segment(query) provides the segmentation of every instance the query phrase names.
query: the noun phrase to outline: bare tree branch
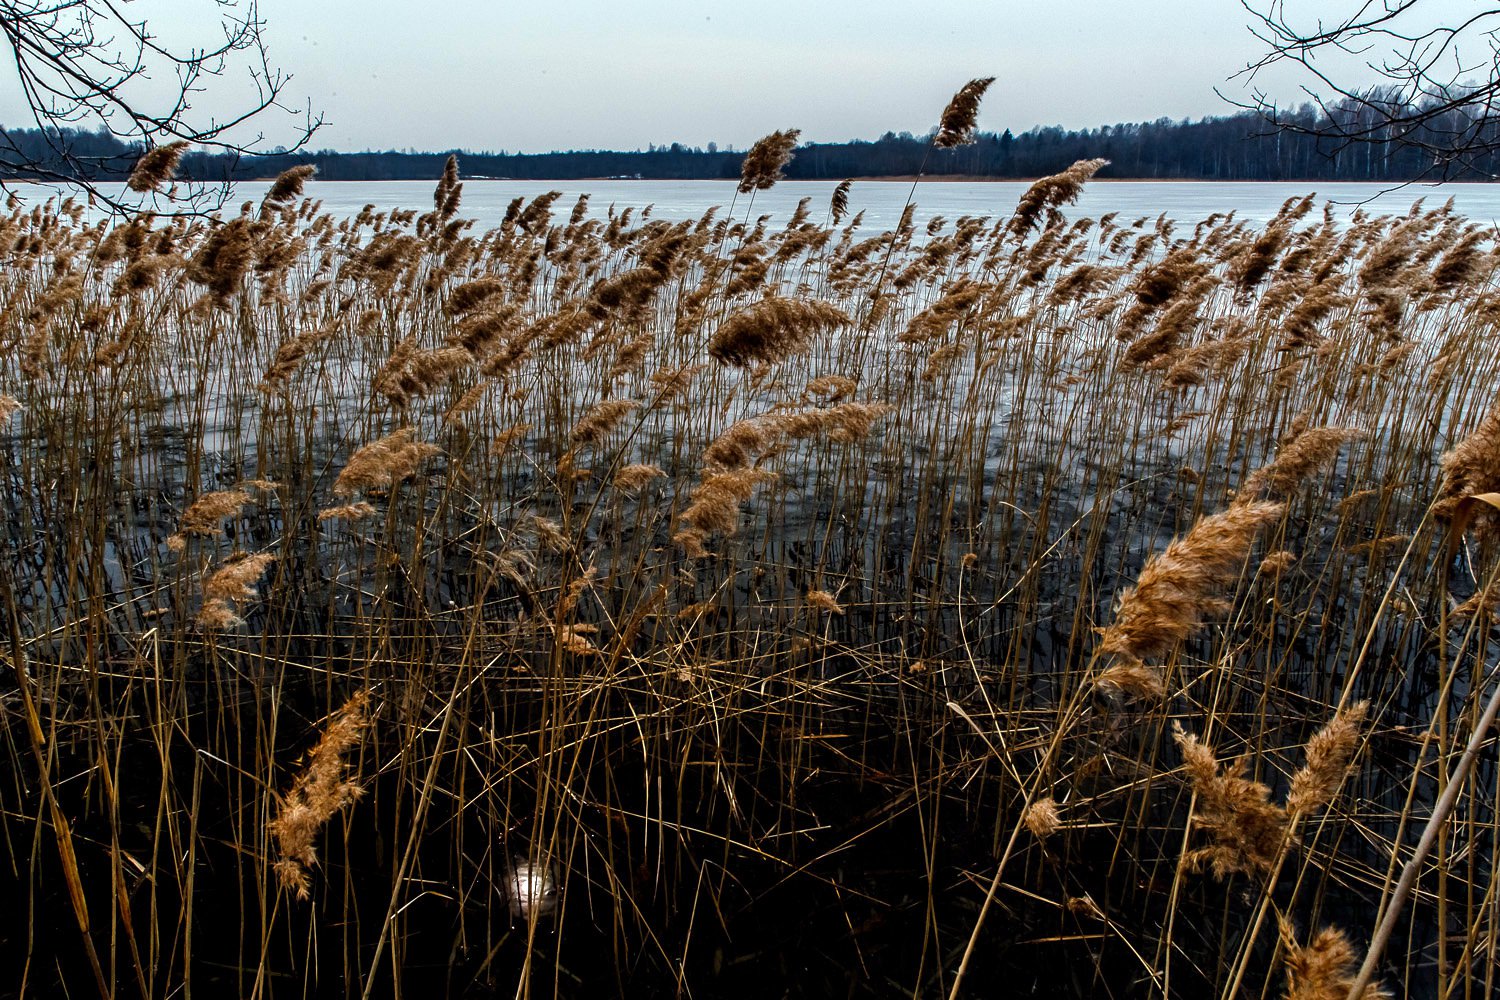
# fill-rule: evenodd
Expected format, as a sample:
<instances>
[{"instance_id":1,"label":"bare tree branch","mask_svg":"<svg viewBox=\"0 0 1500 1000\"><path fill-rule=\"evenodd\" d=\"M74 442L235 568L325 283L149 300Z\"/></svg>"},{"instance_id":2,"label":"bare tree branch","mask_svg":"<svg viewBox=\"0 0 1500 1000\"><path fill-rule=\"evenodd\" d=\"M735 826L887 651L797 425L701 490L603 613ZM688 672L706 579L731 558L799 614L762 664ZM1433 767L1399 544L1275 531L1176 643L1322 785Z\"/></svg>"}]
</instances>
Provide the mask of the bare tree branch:
<instances>
[{"instance_id":1,"label":"bare tree branch","mask_svg":"<svg viewBox=\"0 0 1500 1000\"><path fill-rule=\"evenodd\" d=\"M186 46L165 42L152 31L148 20L130 15L119 0L0 0L0 31L10 48L12 69L36 130L23 143L12 130L0 125L0 186L21 177L83 186L95 200L119 211L140 207L99 179L124 177L136 157L161 144L184 141L198 151L239 156L302 149L324 120L308 106L297 109L284 101L290 78L270 61L256 0L200 0L212 25ZM195 212L223 202L228 186L188 183L168 202L167 210ZM86 152L78 136L88 130L127 144L130 151ZM247 136L247 125L274 116L280 140L273 143L262 130ZM199 100L231 109L217 114L198 110ZM39 155L37 137L42 137L46 155ZM160 196L152 196L152 207L160 208Z\"/></svg>"},{"instance_id":2,"label":"bare tree branch","mask_svg":"<svg viewBox=\"0 0 1500 1000\"><path fill-rule=\"evenodd\" d=\"M1388 155L1399 149L1418 149L1428 161L1427 175L1443 179L1464 175L1494 176L1500 168L1500 120L1500 6L1481 6L1462 19L1446 21L1434 0L1344 0L1336 16L1316 16L1297 2L1241 0L1251 19L1250 29L1266 49L1237 75L1252 85L1252 97L1231 102L1260 113L1270 129L1317 136L1330 140L1330 156L1353 146L1372 145ZM1275 68L1301 77L1307 104L1300 108L1282 106L1255 85L1258 76Z\"/></svg>"}]
</instances>

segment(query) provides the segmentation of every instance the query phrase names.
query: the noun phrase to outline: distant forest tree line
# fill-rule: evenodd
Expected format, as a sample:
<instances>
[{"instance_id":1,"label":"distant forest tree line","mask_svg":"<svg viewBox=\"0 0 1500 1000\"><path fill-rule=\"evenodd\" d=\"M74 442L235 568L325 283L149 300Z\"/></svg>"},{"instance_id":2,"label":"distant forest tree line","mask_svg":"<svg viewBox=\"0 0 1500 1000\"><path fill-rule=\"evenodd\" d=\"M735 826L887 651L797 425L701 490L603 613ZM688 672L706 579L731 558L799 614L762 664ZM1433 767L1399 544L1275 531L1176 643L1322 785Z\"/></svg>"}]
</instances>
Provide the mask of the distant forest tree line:
<instances>
[{"instance_id":1,"label":"distant forest tree line","mask_svg":"<svg viewBox=\"0 0 1500 1000\"><path fill-rule=\"evenodd\" d=\"M817 180L915 175L1023 179L1055 173L1079 158L1105 157L1112 163L1100 176L1117 178L1225 181L1291 181L1314 180L1398 182L1426 178L1489 180L1500 171L1500 158L1492 152L1468 159L1459 166L1443 164L1399 136L1344 145L1326 135L1330 112L1309 106L1281 116L1306 130L1270 129L1255 111L1193 121L1168 119L1079 130L1042 126L1023 133L981 133L976 143L952 149L931 148L929 137L890 133L872 141L804 144L784 171L788 179ZM459 153L465 177L548 180L623 177L654 179L737 179L744 152L672 144L639 151L578 151L539 153L369 151L363 152L308 151L247 157L191 152L182 160L179 177L208 182L272 176L293 165L312 163L322 180L423 180L439 178L449 152ZM42 168L73 176L87 169L92 180L124 179L141 151L105 133L6 129L0 141Z\"/></svg>"}]
</instances>

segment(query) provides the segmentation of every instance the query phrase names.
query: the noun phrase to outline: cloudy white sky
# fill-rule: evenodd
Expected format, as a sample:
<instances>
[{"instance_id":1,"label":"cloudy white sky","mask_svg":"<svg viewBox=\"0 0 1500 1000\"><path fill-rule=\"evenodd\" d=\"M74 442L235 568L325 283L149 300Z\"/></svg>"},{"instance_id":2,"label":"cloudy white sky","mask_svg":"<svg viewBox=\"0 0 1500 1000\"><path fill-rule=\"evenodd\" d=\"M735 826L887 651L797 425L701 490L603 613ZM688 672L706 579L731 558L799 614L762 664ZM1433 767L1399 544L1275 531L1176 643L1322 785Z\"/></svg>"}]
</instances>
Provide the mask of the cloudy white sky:
<instances>
[{"instance_id":1,"label":"cloudy white sky","mask_svg":"<svg viewBox=\"0 0 1500 1000\"><path fill-rule=\"evenodd\" d=\"M1214 88L1244 96L1232 74L1263 51L1238 0L761 0L755 4L714 0L453 0L438 4L364 0L259 0L274 61L294 77L287 95L311 102L329 121L313 145L337 149L396 148L537 151L570 148L640 148L651 142L744 147L771 130L799 126L806 141L872 138L888 130L924 133L957 86L974 76L998 77L981 110L980 127L994 131L1057 124L1072 128L1126 121L1205 116L1230 110ZM153 22L166 39L211 39L216 18L214 0L134 0L126 9ZM1349 9L1354 0L1302 0L1289 5L1310 17ZM13 88L0 88L0 122L19 125L22 107ZM1284 99L1298 97L1289 77L1268 76L1261 82ZM200 110L230 105L212 92L197 99ZM1472 9L1471 0L1429 0L1429 5Z\"/></svg>"}]
</instances>

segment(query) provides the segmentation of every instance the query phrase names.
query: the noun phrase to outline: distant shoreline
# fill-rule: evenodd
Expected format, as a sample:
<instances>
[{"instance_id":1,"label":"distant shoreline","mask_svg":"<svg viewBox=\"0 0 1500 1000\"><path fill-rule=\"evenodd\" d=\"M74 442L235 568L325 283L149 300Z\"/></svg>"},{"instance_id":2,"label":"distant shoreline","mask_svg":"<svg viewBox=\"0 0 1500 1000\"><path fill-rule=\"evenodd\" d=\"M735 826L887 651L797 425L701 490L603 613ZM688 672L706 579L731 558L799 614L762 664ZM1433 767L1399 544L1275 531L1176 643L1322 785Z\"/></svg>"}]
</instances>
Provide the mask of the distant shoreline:
<instances>
[{"instance_id":1,"label":"distant shoreline","mask_svg":"<svg viewBox=\"0 0 1500 1000\"><path fill-rule=\"evenodd\" d=\"M1262 117L1248 111L1195 121L1160 119L1079 129L1039 127L1023 132L979 132L963 147L936 148L930 136L886 131L877 138L799 144L784 171L788 180L836 183L848 178L876 183L911 184L921 173L926 184L1021 183L1057 174L1076 160L1100 155L1109 160L1108 179L1181 183L1407 184L1428 179L1441 168L1417 144L1401 143L1377 156L1356 155L1323 138L1319 118L1304 108L1291 131L1267 132ZM300 148L239 157L201 147L184 153L178 177L215 184L227 176L269 178L295 166L315 165L323 177L362 181L405 179L436 181L454 156L464 177L580 184L619 179L738 181L746 151L672 143L633 150L581 149L531 153L458 149L401 152L393 149L354 151ZM34 168L50 179L88 169L123 181L144 147L107 134L66 128L53 135L37 129L17 127L6 131L14 171L22 173ZM1484 184L1500 175L1500 155L1449 165L1455 178Z\"/></svg>"},{"instance_id":2,"label":"distant shoreline","mask_svg":"<svg viewBox=\"0 0 1500 1000\"><path fill-rule=\"evenodd\" d=\"M1133 184L1197 184L1217 186L1238 186L1304 184L1356 185L1383 188L1414 187L1439 187L1464 185L1487 186L1498 182L1485 180L1411 181L1369 181L1293 178L1274 180L1216 180L1196 178L1096 177L1090 181L1090 185ZM736 184L736 178L636 178L601 176L570 178L503 178L480 176L461 176L460 180L466 183L574 184L606 181L635 183ZM856 176L846 179L855 183L919 183L924 184L963 183L1030 184L1040 178L1007 178L961 175L896 175L867 177ZM414 178L395 178L387 180L351 179L326 179L314 177L309 184L356 184L391 183L431 184L436 179ZM845 179L784 178L782 184L814 184L835 186ZM272 183L275 176L235 179L236 184Z\"/></svg>"}]
</instances>

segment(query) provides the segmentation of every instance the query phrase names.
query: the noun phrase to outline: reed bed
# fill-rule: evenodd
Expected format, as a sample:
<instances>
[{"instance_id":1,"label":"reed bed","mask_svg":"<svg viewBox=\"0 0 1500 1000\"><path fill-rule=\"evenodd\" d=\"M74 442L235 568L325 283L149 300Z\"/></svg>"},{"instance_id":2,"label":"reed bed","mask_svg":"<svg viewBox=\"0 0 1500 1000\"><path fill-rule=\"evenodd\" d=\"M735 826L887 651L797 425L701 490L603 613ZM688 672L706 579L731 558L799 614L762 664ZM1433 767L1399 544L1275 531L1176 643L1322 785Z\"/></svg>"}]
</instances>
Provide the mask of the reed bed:
<instances>
[{"instance_id":1,"label":"reed bed","mask_svg":"<svg viewBox=\"0 0 1500 1000\"><path fill-rule=\"evenodd\" d=\"M735 204L681 224L539 197L484 234L464 222L456 163L426 210L330 218L291 176L235 215L89 222L79 203L13 204L0 222L0 446L4 671L3 993L122 997L460 995L1342 997L1437 796L1464 783L1366 995L1493 996L1500 920L1494 741L1471 770L1454 771L1480 715L1497 652L1496 513L1474 497L1500 486L1497 234L1441 208L1341 222L1302 198L1269 223L1064 217L1098 160L1040 182L1015 211L870 234L846 216L849 187L777 224L753 209L795 143L795 131L770 136ZM943 134L961 141L986 81L982 82L945 115ZM141 184L163 184L172 164L150 163Z\"/></svg>"}]
</instances>

